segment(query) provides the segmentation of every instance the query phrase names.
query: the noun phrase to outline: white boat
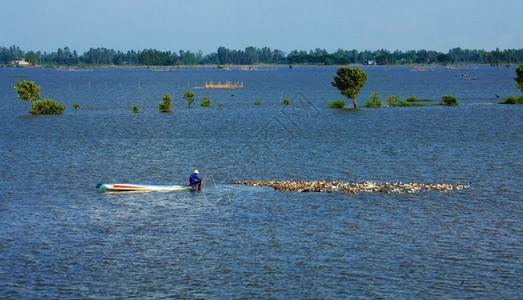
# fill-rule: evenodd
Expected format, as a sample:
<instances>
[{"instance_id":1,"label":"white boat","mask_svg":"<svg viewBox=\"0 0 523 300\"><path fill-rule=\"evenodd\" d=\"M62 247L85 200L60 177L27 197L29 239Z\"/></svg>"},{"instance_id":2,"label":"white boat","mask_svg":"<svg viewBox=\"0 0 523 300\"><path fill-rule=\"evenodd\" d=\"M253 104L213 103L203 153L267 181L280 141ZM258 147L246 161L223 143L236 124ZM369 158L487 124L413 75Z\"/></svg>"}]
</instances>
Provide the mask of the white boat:
<instances>
[{"instance_id":1,"label":"white boat","mask_svg":"<svg viewBox=\"0 0 523 300\"><path fill-rule=\"evenodd\" d=\"M158 184L146 184L124 183L100 183L95 186L101 191L140 191L144 192L155 191L171 191L186 190L190 190L194 188L196 189L199 187L197 186L194 187L190 185L180 185Z\"/></svg>"}]
</instances>

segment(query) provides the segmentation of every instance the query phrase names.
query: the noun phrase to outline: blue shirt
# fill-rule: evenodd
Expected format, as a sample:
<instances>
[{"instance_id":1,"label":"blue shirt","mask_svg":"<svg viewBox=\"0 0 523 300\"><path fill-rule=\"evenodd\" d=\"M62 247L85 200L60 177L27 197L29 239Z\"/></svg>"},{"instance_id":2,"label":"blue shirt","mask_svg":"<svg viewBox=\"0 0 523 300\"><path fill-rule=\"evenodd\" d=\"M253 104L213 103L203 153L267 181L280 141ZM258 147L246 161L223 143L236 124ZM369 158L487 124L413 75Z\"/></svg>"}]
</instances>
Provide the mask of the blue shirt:
<instances>
[{"instance_id":1,"label":"blue shirt","mask_svg":"<svg viewBox=\"0 0 523 300\"><path fill-rule=\"evenodd\" d=\"M194 185L199 183L203 180L195 173L193 173L190 177L189 182L190 180L190 185Z\"/></svg>"}]
</instances>

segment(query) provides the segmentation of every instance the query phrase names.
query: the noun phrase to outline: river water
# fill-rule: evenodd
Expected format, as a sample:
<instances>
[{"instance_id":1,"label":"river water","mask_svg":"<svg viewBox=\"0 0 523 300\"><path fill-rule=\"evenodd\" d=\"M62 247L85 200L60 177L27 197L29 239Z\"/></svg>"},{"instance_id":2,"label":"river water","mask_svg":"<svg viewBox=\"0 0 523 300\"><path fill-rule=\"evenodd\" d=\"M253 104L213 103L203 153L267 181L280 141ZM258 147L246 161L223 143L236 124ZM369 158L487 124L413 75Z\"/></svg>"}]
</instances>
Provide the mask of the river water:
<instances>
[{"instance_id":1,"label":"river water","mask_svg":"<svg viewBox=\"0 0 523 300\"><path fill-rule=\"evenodd\" d=\"M276 299L313 298L439 298L522 299L522 198L520 194L523 165L522 158L523 106L496 105L507 95L521 95L514 85L515 67L463 66L458 69L435 68L413 73L410 67L364 66L369 78L359 97L360 107L376 91L383 101L388 96L428 98L430 104L438 103L443 95L455 95L461 105L454 107L437 106L348 110L328 109L327 102L343 98L330 84L335 67L262 68L252 71L200 68L182 69L172 72L151 72L145 68L101 68L86 72L66 72L48 68L0 68L1 161L0 242L0 298L12 299L59 298L191 298L272 298ZM443 193L434 191L412 194L358 193L284 193L267 188L234 185L235 180L325 180L470 184L468 189ZM94 189L97 183L127 182L185 184L194 168L207 177L203 192L102 193ZM61 116L31 116L29 103L19 100L13 87L19 80L31 80L42 86L41 95L64 103L68 110ZM207 81L243 82L244 90L208 90L200 88ZM173 96L173 113L158 113L158 105L165 93ZM188 88L196 93L196 101L190 109L181 97ZM203 97L209 97L214 104L206 109L198 105ZM463 74L476 75L479 80L461 80ZM284 106L281 99L290 97L292 104ZM132 114L132 105L138 105L140 113ZM72 109L75 103L82 104L82 109Z\"/></svg>"}]
</instances>

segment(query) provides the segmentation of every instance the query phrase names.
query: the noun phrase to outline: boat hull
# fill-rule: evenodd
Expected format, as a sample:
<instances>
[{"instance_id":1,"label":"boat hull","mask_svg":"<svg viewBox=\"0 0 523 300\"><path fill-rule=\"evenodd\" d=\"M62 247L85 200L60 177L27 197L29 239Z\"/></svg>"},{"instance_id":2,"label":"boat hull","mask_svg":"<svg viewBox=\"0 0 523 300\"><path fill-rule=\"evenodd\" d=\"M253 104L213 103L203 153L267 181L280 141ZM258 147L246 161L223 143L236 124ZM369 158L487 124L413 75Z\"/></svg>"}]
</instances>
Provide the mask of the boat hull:
<instances>
[{"instance_id":1,"label":"boat hull","mask_svg":"<svg viewBox=\"0 0 523 300\"><path fill-rule=\"evenodd\" d=\"M113 191L111 192L118 191L140 191L144 192L153 191L168 191L189 190L194 188L189 185L179 185L157 184L144 184L122 183L116 184L108 183L102 184L104 183L100 183L95 187L101 191Z\"/></svg>"}]
</instances>

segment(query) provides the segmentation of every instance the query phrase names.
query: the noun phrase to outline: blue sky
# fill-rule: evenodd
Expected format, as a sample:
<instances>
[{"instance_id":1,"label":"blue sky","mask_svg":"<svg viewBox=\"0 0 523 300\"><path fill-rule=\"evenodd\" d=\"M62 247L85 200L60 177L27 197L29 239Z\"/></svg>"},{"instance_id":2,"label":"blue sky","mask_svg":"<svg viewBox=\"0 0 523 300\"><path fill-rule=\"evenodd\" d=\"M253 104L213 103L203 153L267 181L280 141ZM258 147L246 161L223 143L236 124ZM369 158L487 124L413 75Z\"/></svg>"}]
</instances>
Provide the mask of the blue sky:
<instances>
[{"instance_id":1,"label":"blue sky","mask_svg":"<svg viewBox=\"0 0 523 300\"><path fill-rule=\"evenodd\" d=\"M18 45L23 51L38 50L50 52L67 46L81 54L91 47L104 47L122 51L152 49L177 51L181 49L196 52L200 50L205 54L215 52L220 45L232 49L244 49L249 46L268 47L285 51L324 49L331 53L340 48L347 50L417 50L422 49L446 52L452 48L493 50L497 48L504 49L523 48L523 0L317 0L251 0L247 1L171 0L0 0L2 12L0 19L0 46Z\"/></svg>"}]
</instances>

